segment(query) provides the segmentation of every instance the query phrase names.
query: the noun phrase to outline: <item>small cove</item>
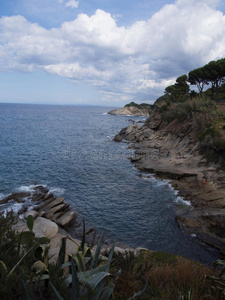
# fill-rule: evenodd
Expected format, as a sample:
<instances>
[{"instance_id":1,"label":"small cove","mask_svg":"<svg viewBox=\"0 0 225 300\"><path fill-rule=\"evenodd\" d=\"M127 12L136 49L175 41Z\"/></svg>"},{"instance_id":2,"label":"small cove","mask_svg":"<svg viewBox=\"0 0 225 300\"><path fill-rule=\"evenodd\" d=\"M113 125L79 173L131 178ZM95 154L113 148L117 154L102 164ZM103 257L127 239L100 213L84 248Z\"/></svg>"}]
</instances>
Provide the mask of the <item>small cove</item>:
<instances>
[{"instance_id":1,"label":"small cove","mask_svg":"<svg viewBox=\"0 0 225 300\"><path fill-rule=\"evenodd\" d=\"M169 181L156 179L152 176L148 177L136 170L127 158L131 153L126 143L115 143L110 139L122 128L129 125L128 119L140 120L140 117L120 116L110 116L105 114L111 108L101 107L92 107L0 104L0 112L1 168L0 172L1 188L0 193L1 197L8 194L17 189L26 190L34 184L45 184L58 195L63 196L73 209L83 216L90 225L95 227L99 233L103 233L110 237L133 247L141 246L149 249L169 252L182 255L200 262L210 263L217 258L215 253L196 243L195 239L180 230L175 220L175 210L187 205L179 200L176 193L170 186Z\"/></svg>"}]
</instances>

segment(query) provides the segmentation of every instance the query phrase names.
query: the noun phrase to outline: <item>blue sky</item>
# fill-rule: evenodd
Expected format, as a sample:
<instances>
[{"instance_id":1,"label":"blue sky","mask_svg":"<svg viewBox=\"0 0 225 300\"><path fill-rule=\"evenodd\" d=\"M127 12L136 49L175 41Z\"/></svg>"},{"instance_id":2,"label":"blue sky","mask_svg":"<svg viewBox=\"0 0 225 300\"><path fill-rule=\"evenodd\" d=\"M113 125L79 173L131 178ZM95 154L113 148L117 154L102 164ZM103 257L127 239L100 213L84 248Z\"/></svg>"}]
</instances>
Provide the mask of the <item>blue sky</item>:
<instances>
[{"instance_id":1,"label":"blue sky","mask_svg":"<svg viewBox=\"0 0 225 300\"><path fill-rule=\"evenodd\" d=\"M166 86L173 84L176 78L195 68L202 66L210 61L225 57L225 1L209 0L180 0L172 1L160 0L156 1L148 0L131 1L123 0L16 0L0 0L0 102L23 103L70 104L84 104L114 106L120 107L131 101L152 103L163 93Z\"/></svg>"}]
</instances>

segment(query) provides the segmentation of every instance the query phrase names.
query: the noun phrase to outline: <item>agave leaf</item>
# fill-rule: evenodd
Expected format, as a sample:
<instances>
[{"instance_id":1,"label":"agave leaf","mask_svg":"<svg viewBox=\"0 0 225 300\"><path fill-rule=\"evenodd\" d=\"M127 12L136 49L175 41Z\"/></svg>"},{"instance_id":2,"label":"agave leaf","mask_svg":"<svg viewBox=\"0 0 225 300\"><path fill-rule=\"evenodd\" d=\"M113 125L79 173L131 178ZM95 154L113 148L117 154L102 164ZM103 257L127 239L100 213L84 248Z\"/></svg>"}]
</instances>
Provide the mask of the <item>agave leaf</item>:
<instances>
[{"instance_id":1,"label":"agave leaf","mask_svg":"<svg viewBox=\"0 0 225 300\"><path fill-rule=\"evenodd\" d=\"M105 299L109 299L114 289L115 285L111 282L107 285L105 289L104 288L105 284L106 280L106 276L96 287L95 289L96 293L92 298L92 300L98 300ZM117 273L113 275L111 273L111 276L116 277L121 273L121 270L119 270L118 273ZM104 291L102 290L104 289ZM100 297L101 295L101 299ZM102 292L103 291L103 294Z\"/></svg>"},{"instance_id":2,"label":"agave leaf","mask_svg":"<svg viewBox=\"0 0 225 300\"><path fill-rule=\"evenodd\" d=\"M52 288L57 300L63 300L63 299L58 292L54 286L51 282L49 282L51 287Z\"/></svg>"},{"instance_id":3,"label":"agave leaf","mask_svg":"<svg viewBox=\"0 0 225 300\"><path fill-rule=\"evenodd\" d=\"M33 229L34 223L34 219L32 215L29 215L27 218L27 226L31 232Z\"/></svg>"},{"instance_id":4,"label":"agave leaf","mask_svg":"<svg viewBox=\"0 0 225 300\"><path fill-rule=\"evenodd\" d=\"M92 288L96 288L97 285L106 277L111 275L110 273L106 272L100 272L96 274L87 280L87 282Z\"/></svg>"},{"instance_id":5,"label":"agave leaf","mask_svg":"<svg viewBox=\"0 0 225 300\"><path fill-rule=\"evenodd\" d=\"M101 272L106 272L104 273L108 272L108 270L109 268L107 263L105 263L105 264L98 267L94 269L87 271L83 272L79 272L78 274L79 280L83 282L87 282L90 278Z\"/></svg>"},{"instance_id":6,"label":"agave leaf","mask_svg":"<svg viewBox=\"0 0 225 300\"><path fill-rule=\"evenodd\" d=\"M62 240L62 241L58 257L58 261L59 265L61 265L65 262L66 258L66 245L67 237L63 237Z\"/></svg>"},{"instance_id":7,"label":"agave leaf","mask_svg":"<svg viewBox=\"0 0 225 300\"><path fill-rule=\"evenodd\" d=\"M12 269L7 276L7 277L11 276L11 275L14 271L20 264L25 258L29 253L35 249L36 246L37 248L37 244L35 243L23 256L19 261Z\"/></svg>"},{"instance_id":8,"label":"agave leaf","mask_svg":"<svg viewBox=\"0 0 225 300\"><path fill-rule=\"evenodd\" d=\"M70 274L66 277L65 282L65 284L69 287L72 282L72 275Z\"/></svg>"},{"instance_id":9,"label":"agave leaf","mask_svg":"<svg viewBox=\"0 0 225 300\"><path fill-rule=\"evenodd\" d=\"M22 285L23 293L23 299L26 300L34 300L34 297L29 285L24 275L21 270L19 270L19 274Z\"/></svg>"},{"instance_id":10,"label":"agave leaf","mask_svg":"<svg viewBox=\"0 0 225 300\"><path fill-rule=\"evenodd\" d=\"M97 262L99 258L101 248L102 242L102 234L101 236L97 246L95 253L90 266L89 270L91 270L93 267L93 265L95 269L97 266Z\"/></svg>"},{"instance_id":11,"label":"agave leaf","mask_svg":"<svg viewBox=\"0 0 225 300\"><path fill-rule=\"evenodd\" d=\"M6 266L4 262L2 261L0 261L0 273L3 277L6 273L7 274L8 271Z\"/></svg>"},{"instance_id":12,"label":"agave leaf","mask_svg":"<svg viewBox=\"0 0 225 300\"><path fill-rule=\"evenodd\" d=\"M83 257L84 264L86 265L91 259L91 257Z\"/></svg>"},{"instance_id":13,"label":"agave leaf","mask_svg":"<svg viewBox=\"0 0 225 300\"><path fill-rule=\"evenodd\" d=\"M71 265L71 261L67 262L65 262L65 263L61 265L61 269L65 269L64 268L72 266Z\"/></svg>"},{"instance_id":14,"label":"agave leaf","mask_svg":"<svg viewBox=\"0 0 225 300\"><path fill-rule=\"evenodd\" d=\"M111 249L108 259L106 263L107 267L108 267L107 272L109 269L110 265L114 252L115 245L115 241L114 240L113 247Z\"/></svg>"},{"instance_id":15,"label":"agave leaf","mask_svg":"<svg viewBox=\"0 0 225 300\"><path fill-rule=\"evenodd\" d=\"M84 248L82 252L83 252L83 256L85 256L89 254L89 252L91 256L90 248L86 246L84 246Z\"/></svg>"},{"instance_id":16,"label":"agave leaf","mask_svg":"<svg viewBox=\"0 0 225 300\"><path fill-rule=\"evenodd\" d=\"M115 287L115 284L111 282L106 286L106 287L100 298L100 300L108 300L111 296Z\"/></svg>"},{"instance_id":17,"label":"agave leaf","mask_svg":"<svg viewBox=\"0 0 225 300\"><path fill-rule=\"evenodd\" d=\"M72 279L72 284L71 289L70 300L79 300L80 298L79 281L77 274L76 268L74 262L72 258L71 263Z\"/></svg>"},{"instance_id":18,"label":"agave leaf","mask_svg":"<svg viewBox=\"0 0 225 300\"><path fill-rule=\"evenodd\" d=\"M85 266L84 261L82 256L82 252L79 252L73 256L73 258L76 262L78 269L80 272L84 272L85 270Z\"/></svg>"}]
</instances>

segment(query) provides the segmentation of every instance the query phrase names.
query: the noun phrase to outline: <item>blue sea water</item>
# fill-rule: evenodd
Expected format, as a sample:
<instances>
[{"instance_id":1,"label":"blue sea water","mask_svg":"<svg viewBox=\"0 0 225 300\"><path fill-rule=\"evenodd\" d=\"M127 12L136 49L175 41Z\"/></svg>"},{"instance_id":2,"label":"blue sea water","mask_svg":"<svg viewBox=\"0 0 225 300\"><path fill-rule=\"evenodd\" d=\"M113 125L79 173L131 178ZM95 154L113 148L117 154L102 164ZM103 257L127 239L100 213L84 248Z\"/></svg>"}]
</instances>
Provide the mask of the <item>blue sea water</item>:
<instances>
[{"instance_id":1,"label":"blue sea water","mask_svg":"<svg viewBox=\"0 0 225 300\"><path fill-rule=\"evenodd\" d=\"M129 125L129 119L139 120L144 118L136 117L106 115L110 108L104 107L89 107L15 104L0 104L0 199L14 191L30 190L34 184L44 184L59 196L64 196L67 203L85 219L88 224L95 227L97 231L133 247L140 247L179 254L200 262L211 263L218 258L216 253L211 249L199 244L195 238L183 232L178 226L175 220L175 213L177 209L188 207L188 203L182 200L171 187L168 181L155 179L154 176L147 176L136 170L127 158L131 153L126 143L117 143L112 141L112 137L122 128ZM11 207L17 208L19 204L10 203ZM6 207L0 205L0 210Z\"/></svg>"}]
</instances>

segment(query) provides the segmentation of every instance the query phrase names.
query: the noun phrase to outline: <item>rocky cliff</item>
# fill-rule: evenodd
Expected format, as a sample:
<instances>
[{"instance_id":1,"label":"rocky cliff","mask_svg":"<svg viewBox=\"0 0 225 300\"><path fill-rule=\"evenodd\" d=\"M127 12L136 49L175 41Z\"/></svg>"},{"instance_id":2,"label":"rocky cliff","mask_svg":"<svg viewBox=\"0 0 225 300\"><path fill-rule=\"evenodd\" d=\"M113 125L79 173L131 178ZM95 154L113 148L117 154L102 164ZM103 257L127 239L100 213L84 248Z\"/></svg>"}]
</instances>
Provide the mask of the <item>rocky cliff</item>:
<instances>
[{"instance_id":1,"label":"rocky cliff","mask_svg":"<svg viewBox=\"0 0 225 300\"><path fill-rule=\"evenodd\" d=\"M115 136L114 140L119 142L124 140L129 141L129 147L134 149L134 153L130 159L139 170L155 174L162 177L172 179L172 184L175 189L179 190L179 194L186 199L191 201L191 205L190 209L177 212L176 218L180 226L190 233L195 235L201 242L211 245L219 250L220 255L225 256L225 244L224 240L225 218L225 172L219 168L219 165L208 161L205 156L204 149L205 145L200 142L197 137L199 133L198 119L194 114L190 115L183 121L176 118L171 122L165 122L162 113L154 111L143 125L137 124L132 124L122 130ZM205 175L207 184L203 184L202 179Z\"/></svg>"}]
</instances>

